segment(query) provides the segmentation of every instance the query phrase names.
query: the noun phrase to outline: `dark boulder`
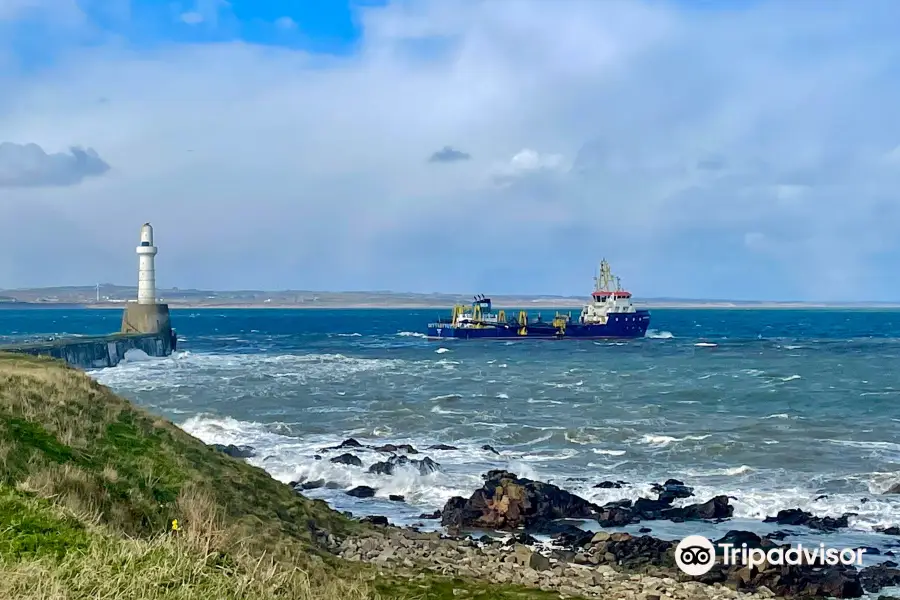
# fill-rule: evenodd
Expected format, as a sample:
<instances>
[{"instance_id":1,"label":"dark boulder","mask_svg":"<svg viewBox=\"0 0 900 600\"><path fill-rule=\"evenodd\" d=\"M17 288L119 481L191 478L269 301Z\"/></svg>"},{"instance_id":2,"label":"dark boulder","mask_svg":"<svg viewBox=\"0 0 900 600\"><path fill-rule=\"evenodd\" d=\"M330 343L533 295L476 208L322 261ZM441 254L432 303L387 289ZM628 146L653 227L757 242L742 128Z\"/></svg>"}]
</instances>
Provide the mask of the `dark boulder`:
<instances>
[{"instance_id":1,"label":"dark boulder","mask_svg":"<svg viewBox=\"0 0 900 600\"><path fill-rule=\"evenodd\" d=\"M677 499L689 498L693 496L693 488L685 485L680 480L670 479L661 485L654 485L652 490L658 494L658 501L670 504Z\"/></svg>"},{"instance_id":2,"label":"dark boulder","mask_svg":"<svg viewBox=\"0 0 900 600\"><path fill-rule=\"evenodd\" d=\"M535 545L539 543L539 541L531 535L525 532L524 532L513 535L502 543L507 546L513 546L517 544L528 545Z\"/></svg>"},{"instance_id":3,"label":"dark boulder","mask_svg":"<svg viewBox=\"0 0 900 600\"><path fill-rule=\"evenodd\" d=\"M884 493L887 494L900 494L900 483L896 483L889 487Z\"/></svg>"},{"instance_id":4,"label":"dark boulder","mask_svg":"<svg viewBox=\"0 0 900 600\"><path fill-rule=\"evenodd\" d=\"M330 462L338 464L344 464L354 466L361 467L363 463L359 458L352 454L348 453L345 453L338 456L330 459Z\"/></svg>"},{"instance_id":5,"label":"dark boulder","mask_svg":"<svg viewBox=\"0 0 900 600\"><path fill-rule=\"evenodd\" d=\"M888 561L887 562L867 567L861 570L859 577L862 585L865 590L872 593L877 592L886 587L891 587L900 585L900 569L896 568L898 564Z\"/></svg>"},{"instance_id":6,"label":"dark boulder","mask_svg":"<svg viewBox=\"0 0 900 600\"><path fill-rule=\"evenodd\" d=\"M358 486L350 490L346 491L347 495L358 498L372 498L375 494L376 490L368 486Z\"/></svg>"},{"instance_id":7,"label":"dark boulder","mask_svg":"<svg viewBox=\"0 0 900 600\"><path fill-rule=\"evenodd\" d=\"M694 504L679 508L670 508L662 511L662 518L675 521L678 520L701 520L724 519L729 518L733 515L734 507L730 505L728 497L724 495L719 495L706 502L699 504Z\"/></svg>"},{"instance_id":8,"label":"dark boulder","mask_svg":"<svg viewBox=\"0 0 900 600\"><path fill-rule=\"evenodd\" d=\"M540 535L546 535L551 537L555 544L569 548L582 547L589 544L594 534L591 532L583 530L573 524L560 521L548 521L540 523L537 527L528 530L529 533Z\"/></svg>"},{"instance_id":9,"label":"dark boulder","mask_svg":"<svg viewBox=\"0 0 900 600\"><path fill-rule=\"evenodd\" d=\"M721 538L714 543L717 544L731 544L738 548L743 544L746 544L748 548L760 548L762 544L762 538L755 533L741 530L730 530Z\"/></svg>"},{"instance_id":10,"label":"dark boulder","mask_svg":"<svg viewBox=\"0 0 900 600\"><path fill-rule=\"evenodd\" d=\"M643 518L646 519L652 519L659 518L663 511L671 508L671 502L669 502L658 500L653 500L645 498L638 498L633 505L633 511Z\"/></svg>"},{"instance_id":11,"label":"dark boulder","mask_svg":"<svg viewBox=\"0 0 900 600\"><path fill-rule=\"evenodd\" d=\"M396 466L396 464L390 461L383 461L372 464L368 469L368 473L374 474L385 475L392 475Z\"/></svg>"},{"instance_id":12,"label":"dark boulder","mask_svg":"<svg viewBox=\"0 0 900 600\"><path fill-rule=\"evenodd\" d=\"M791 598L795 597L806 598L816 597L845 598L860 598L864 593L860 582L859 573L854 569L841 566L817 567L806 565L770 565L765 563L758 568L739 565L729 567L725 573L726 577L725 585L743 591L752 592L762 587L766 587L780 597ZM716 565L720 570L722 565Z\"/></svg>"},{"instance_id":13,"label":"dark boulder","mask_svg":"<svg viewBox=\"0 0 900 600\"><path fill-rule=\"evenodd\" d=\"M600 508L597 515L597 520L601 527L618 527L638 522L640 518L630 507L615 503L610 503Z\"/></svg>"},{"instance_id":14,"label":"dark boulder","mask_svg":"<svg viewBox=\"0 0 900 600\"><path fill-rule=\"evenodd\" d=\"M674 567L674 543L647 536L634 537L626 533L613 533L607 541L601 543L605 552L615 557L615 563L629 570L637 570L646 565Z\"/></svg>"},{"instance_id":15,"label":"dark boulder","mask_svg":"<svg viewBox=\"0 0 900 600\"><path fill-rule=\"evenodd\" d=\"M765 537L761 537L755 533L741 530L730 530L721 538L714 542L717 546L725 544L731 544L734 549L740 549L745 543L747 548L761 548L766 551L779 546L773 541Z\"/></svg>"},{"instance_id":16,"label":"dark boulder","mask_svg":"<svg viewBox=\"0 0 900 600\"><path fill-rule=\"evenodd\" d=\"M427 450L458 450L458 448L454 446L450 445L442 444L436 444L428 447Z\"/></svg>"},{"instance_id":17,"label":"dark boulder","mask_svg":"<svg viewBox=\"0 0 900 600\"><path fill-rule=\"evenodd\" d=\"M888 527L876 527L875 530L877 532L888 535L900 536L900 527L894 526Z\"/></svg>"},{"instance_id":18,"label":"dark boulder","mask_svg":"<svg viewBox=\"0 0 900 600\"><path fill-rule=\"evenodd\" d=\"M408 454L418 454L418 450L409 444L401 444L397 445L393 444L386 444L381 446L375 447L373 449L380 452L385 452L394 453L402 451Z\"/></svg>"},{"instance_id":19,"label":"dark boulder","mask_svg":"<svg viewBox=\"0 0 900 600\"><path fill-rule=\"evenodd\" d=\"M440 470L440 465L429 457L426 457L421 460L410 459L405 456L392 456L386 461L379 462L374 464L369 467L368 472L373 474L390 475L394 474L397 468L403 466L408 465L417 469L421 475L425 475Z\"/></svg>"},{"instance_id":20,"label":"dark boulder","mask_svg":"<svg viewBox=\"0 0 900 600\"><path fill-rule=\"evenodd\" d=\"M216 450L234 458L244 459L256 456L254 447L244 445L240 446L236 446L232 444L227 445L217 444L213 444L212 447Z\"/></svg>"},{"instance_id":21,"label":"dark boulder","mask_svg":"<svg viewBox=\"0 0 900 600\"><path fill-rule=\"evenodd\" d=\"M308 490L321 488L321 487L325 486L326 482L324 479L319 479L317 480L306 481L300 484L300 488L303 490Z\"/></svg>"},{"instance_id":22,"label":"dark boulder","mask_svg":"<svg viewBox=\"0 0 900 600\"><path fill-rule=\"evenodd\" d=\"M620 489L623 482L604 481L594 485L593 488L604 489Z\"/></svg>"},{"instance_id":23,"label":"dark boulder","mask_svg":"<svg viewBox=\"0 0 900 600\"><path fill-rule=\"evenodd\" d=\"M499 453L493 446L486 444L482 446L481 445L481 449L485 451L489 451L495 454L499 454Z\"/></svg>"},{"instance_id":24,"label":"dark boulder","mask_svg":"<svg viewBox=\"0 0 900 600\"><path fill-rule=\"evenodd\" d=\"M411 461L418 469L421 474L425 475L440 470L440 465L427 456L421 460L417 461Z\"/></svg>"},{"instance_id":25,"label":"dark boulder","mask_svg":"<svg viewBox=\"0 0 900 600\"><path fill-rule=\"evenodd\" d=\"M323 452L326 451L344 449L349 448L361 449L365 447L359 442L353 438L349 438L340 443L339 445L322 449Z\"/></svg>"},{"instance_id":26,"label":"dark boulder","mask_svg":"<svg viewBox=\"0 0 900 600\"><path fill-rule=\"evenodd\" d=\"M383 516L376 515L367 516L360 519L360 523L364 523L379 526L388 526L389 522L387 518Z\"/></svg>"},{"instance_id":27,"label":"dark boulder","mask_svg":"<svg viewBox=\"0 0 900 600\"><path fill-rule=\"evenodd\" d=\"M432 513L423 513L418 516L419 519L424 519L431 520L442 519L442 513L440 510L436 510Z\"/></svg>"},{"instance_id":28,"label":"dark boulder","mask_svg":"<svg viewBox=\"0 0 900 600\"><path fill-rule=\"evenodd\" d=\"M676 522L699 520L727 519L733 515L734 507L729 504L728 496L721 495L701 504L694 504L683 507L672 507L664 501L640 498L632 504L621 502L606 504L598 510L597 519L602 527L612 527L638 523L643 520L670 520Z\"/></svg>"},{"instance_id":29,"label":"dark boulder","mask_svg":"<svg viewBox=\"0 0 900 600\"><path fill-rule=\"evenodd\" d=\"M485 484L468 499L457 497L449 499L442 512L442 525L453 528L478 527L497 529L514 529L522 526L533 528L552 520L566 518L592 518L596 516L598 507L584 499L550 484L530 480L502 470L494 470L485 475Z\"/></svg>"},{"instance_id":30,"label":"dark boulder","mask_svg":"<svg viewBox=\"0 0 900 600\"><path fill-rule=\"evenodd\" d=\"M390 494L388 497L389 500L395 502L405 502L405 497L402 495Z\"/></svg>"},{"instance_id":31,"label":"dark boulder","mask_svg":"<svg viewBox=\"0 0 900 600\"><path fill-rule=\"evenodd\" d=\"M838 529L848 527L848 518L851 514L847 513L838 518L826 517L817 517L807 512L797 509L780 510L775 517L767 516L763 521L769 523L774 522L782 525L797 526L806 526L810 528L825 532L832 532Z\"/></svg>"}]
</instances>

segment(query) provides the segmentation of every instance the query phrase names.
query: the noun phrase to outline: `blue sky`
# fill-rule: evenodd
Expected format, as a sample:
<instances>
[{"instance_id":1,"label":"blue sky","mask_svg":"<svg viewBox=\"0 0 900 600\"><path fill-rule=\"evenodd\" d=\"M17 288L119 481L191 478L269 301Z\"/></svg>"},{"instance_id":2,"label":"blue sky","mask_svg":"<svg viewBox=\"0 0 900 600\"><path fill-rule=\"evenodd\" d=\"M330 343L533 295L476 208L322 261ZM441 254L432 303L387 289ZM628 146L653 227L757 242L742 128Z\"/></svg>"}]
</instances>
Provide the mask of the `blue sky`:
<instances>
[{"instance_id":1,"label":"blue sky","mask_svg":"<svg viewBox=\"0 0 900 600\"><path fill-rule=\"evenodd\" d=\"M636 295L748 299L899 300L900 224L900 42L894 33L900 5L878 0L848 3L672 0L557 0L257 1L0 0L0 278L0 288L136 280L134 246L143 221L156 225L160 286L223 288L436 291L468 293L586 293L599 258L606 257Z\"/></svg>"}]
</instances>

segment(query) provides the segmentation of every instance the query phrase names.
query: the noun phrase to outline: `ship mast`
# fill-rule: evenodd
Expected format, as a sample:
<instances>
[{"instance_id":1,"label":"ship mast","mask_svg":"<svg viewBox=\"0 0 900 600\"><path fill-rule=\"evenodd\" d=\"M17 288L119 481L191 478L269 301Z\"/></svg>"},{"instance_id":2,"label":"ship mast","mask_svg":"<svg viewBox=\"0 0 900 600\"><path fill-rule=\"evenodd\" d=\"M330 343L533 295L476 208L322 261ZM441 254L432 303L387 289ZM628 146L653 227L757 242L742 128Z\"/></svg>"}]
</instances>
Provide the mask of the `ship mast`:
<instances>
[{"instance_id":1,"label":"ship mast","mask_svg":"<svg viewBox=\"0 0 900 600\"><path fill-rule=\"evenodd\" d=\"M601 279L600 283L602 287L600 289L604 291L609 291L613 279L609 265L609 264L604 258L601 262Z\"/></svg>"}]
</instances>

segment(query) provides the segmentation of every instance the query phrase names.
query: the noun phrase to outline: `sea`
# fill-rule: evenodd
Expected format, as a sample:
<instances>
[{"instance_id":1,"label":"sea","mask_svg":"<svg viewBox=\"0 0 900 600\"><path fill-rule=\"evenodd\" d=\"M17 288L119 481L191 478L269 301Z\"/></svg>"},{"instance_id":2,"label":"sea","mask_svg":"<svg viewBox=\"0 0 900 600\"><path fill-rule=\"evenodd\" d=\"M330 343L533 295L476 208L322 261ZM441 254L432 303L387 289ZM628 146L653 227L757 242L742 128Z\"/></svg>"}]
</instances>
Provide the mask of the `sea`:
<instances>
[{"instance_id":1,"label":"sea","mask_svg":"<svg viewBox=\"0 0 900 600\"><path fill-rule=\"evenodd\" d=\"M249 460L283 482L325 479L330 485L303 493L355 515L382 514L395 523L436 528L439 522L420 519L455 495L470 496L488 470L502 468L530 478L550 482L595 502L652 496L651 485L673 477L694 488L695 497L678 503L701 502L720 494L730 495L736 517L723 523L642 522L655 536L675 540L689 534L716 536L730 529L789 532L787 541L843 547L869 546L866 561L889 559L900 538L874 532L875 527L900 525L900 496L882 493L900 478L900 310L655 309L646 338L616 341L427 341L423 334L426 324L446 312L437 309L399 310L172 309L172 319L179 335L178 351L168 359L131 356L116 367L91 371L90 376L140 405L167 418L206 443L252 445L257 455ZM0 341L34 339L53 335L105 333L119 329L119 310L0 310ZM406 468L391 476L367 474L367 467L385 457L372 450L354 451L364 467L331 463L329 459L347 450L325 450L351 437L366 445L410 444L440 464L440 471L425 475ZM794 507L825 517L851 513L850 528L831 535L761 522L763 518ZM377 489L376 498L355 499L344 492L362 484ZM627 482L619 490L593 487L606 480ZM425 450L433 444L453 445L457 450ZM391 494L403 495L406 502L389 501Z\"/></svg>"}]
</instances>

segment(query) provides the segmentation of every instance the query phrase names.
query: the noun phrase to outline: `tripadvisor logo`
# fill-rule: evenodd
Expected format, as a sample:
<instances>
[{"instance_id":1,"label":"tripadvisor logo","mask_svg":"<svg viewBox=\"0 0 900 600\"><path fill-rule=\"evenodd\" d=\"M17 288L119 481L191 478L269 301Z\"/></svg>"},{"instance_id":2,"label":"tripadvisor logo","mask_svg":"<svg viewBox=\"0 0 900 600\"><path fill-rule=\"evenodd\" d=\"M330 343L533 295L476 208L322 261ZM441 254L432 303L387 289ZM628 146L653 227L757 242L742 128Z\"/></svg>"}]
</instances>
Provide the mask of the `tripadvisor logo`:
<instances>
[{"instance_id":1,"label":"tripadvisor logo","mask_svg":"<svg viewBox=\"0 0 900 600\"><path fill-rule=\"evenodd\" d=\"M826 548L824 544L809 548L799 544L795 547L785 548L779 547L766 550L759 548L748 548L746 542L737 547L731 543L720 543L715 545L704 536L692 535L686 537L679 542L675 550L675 563L686 574L692 576L700 576L710 571L716 562L717 548L722 558L722 566L743 565L757 568L764 563L779 566L823 563L830 566L839 564L861 566L865 548L854 549L850 548Z\"/></svg>"}]
</instances>

